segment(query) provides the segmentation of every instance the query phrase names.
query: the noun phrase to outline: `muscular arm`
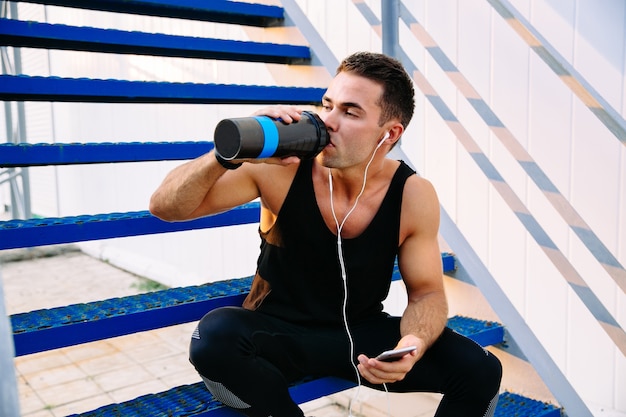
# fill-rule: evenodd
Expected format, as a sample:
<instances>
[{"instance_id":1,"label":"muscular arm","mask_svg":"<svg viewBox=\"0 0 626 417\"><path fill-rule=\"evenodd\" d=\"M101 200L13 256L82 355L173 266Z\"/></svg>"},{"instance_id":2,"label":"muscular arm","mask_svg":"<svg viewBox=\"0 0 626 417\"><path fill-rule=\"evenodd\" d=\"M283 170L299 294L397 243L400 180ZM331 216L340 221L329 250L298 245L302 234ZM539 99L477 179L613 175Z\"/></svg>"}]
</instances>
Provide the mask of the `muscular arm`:
<instances>
[{"instance_id":1,"label":"muscular arm","mask_svg":"<svg viewBox=\"0 0 626 417\"><path fill-rule=\"evenodd\" d=\"M423 344L423 350L418 352L419 358L429 346L438 338L447 322L447 302L443 286L441 258L436 233L435 236L421 236L408 238L400 251L400 270L407 288L408 303L401 320L401 334L404 338L417 337Z\"/></svg>"},{"instance_id":2,"label":"muscular arm","mask_svg":"<svg viewBox=\"0 0 626 417\"><path fill-rule=\"evenodd\" d=\"M236 170L228 170L220 165L215 158L214 152L210 152L176 168L169 173L151 197L149 209L152 214L166 221L183 221L221 212L261 197L265 207L276 210L282 201L284 188L275 185L283 180L290 181L290 177L283 172L276 171L276 166L286 166L297 163L299 159L295 157L241 160L248 162ZM264 115L281 119L286 123L300 120L301 109L291 106L273 106L257 110L253 115ZM263 184L271 184L264 188Z\"/></svg>"},{"instance_id":3,"label":"muscular arm","mask_svg":"<svg viewBox=\"0 0 626 417\"><path fill-rule=\"evenodd\" d=\"M213 151L175 168L167 175L162 183L152 195L149 208L154 215L166 221L176 221L187 220L222 211L252 200L258 196L258 190L250 174L250 169L245 164L237 170L229 172L216 161Z\"/></svg>"}]
</instances>

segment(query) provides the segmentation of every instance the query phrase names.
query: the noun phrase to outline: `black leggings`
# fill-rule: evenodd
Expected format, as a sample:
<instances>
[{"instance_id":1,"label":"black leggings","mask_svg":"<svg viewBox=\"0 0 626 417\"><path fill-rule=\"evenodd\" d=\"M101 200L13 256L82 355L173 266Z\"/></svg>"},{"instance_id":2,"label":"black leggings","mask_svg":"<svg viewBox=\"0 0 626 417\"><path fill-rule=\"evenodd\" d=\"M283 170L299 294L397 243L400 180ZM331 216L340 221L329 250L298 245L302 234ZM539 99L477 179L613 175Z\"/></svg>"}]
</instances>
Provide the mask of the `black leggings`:
<instances>
[{"instance_id":1,"label":"black leggings","mask_svg":"<svg viewBox=\"0 0 626 417\"><path fill-rule=\"evenodd\" d=\"M234 396L238 403L234 406L248 416L261 417L290 417L303 416L302 410L292 401L288 391L289 384L308 376L335 376L356 382L355 370L350 363L350 350L345 328L316 327L295 325L267 315L237 307L224 307L212 311L204 316L192 338L190 346L190 360L209 387L219 386L222 391ZM392 392L433 392L445 394L436 413L436 417L482 417L488 414L491 401L497 396L502 372L499 360L474 342L446 328L441 336L417 363L404 380L386 386ZM355 355L362 353L372 357L395 346L400 337L398 317L380 317L350 328L355 343Z\"/></svg>"}]
</instances>

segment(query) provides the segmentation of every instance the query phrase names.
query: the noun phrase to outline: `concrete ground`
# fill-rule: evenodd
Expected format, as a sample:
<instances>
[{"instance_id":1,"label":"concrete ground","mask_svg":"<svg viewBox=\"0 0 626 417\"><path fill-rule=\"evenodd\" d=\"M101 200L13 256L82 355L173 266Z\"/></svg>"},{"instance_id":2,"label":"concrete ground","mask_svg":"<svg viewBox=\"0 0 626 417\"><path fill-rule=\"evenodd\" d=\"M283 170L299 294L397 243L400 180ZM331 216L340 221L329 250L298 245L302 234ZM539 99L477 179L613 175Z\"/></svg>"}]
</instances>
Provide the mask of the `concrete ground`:
<instances>
[{"instance_id":1,"label":"concrete ground","mask_svg":"<svg viewBox=\"0 0 626 417\"><path fill-rule=\"evenodd\" d=\"M145 394L163 391L176 386L198 382L199 378L187 359L188 340L196 323L181 325L15 358L21 414L26 417L55 417L88 411L110 403L126 401ZM0 252L0 276L3 281L6 309L11 314L140 293L154 288L154 283L86 255L71 245ZM319 417L348 416L347 405L353 398L352 416L373 417L432 417L439 400L438 396L419 394L388 394L362 388L348 391L304 404L305 413Z\"/></svg>"}]
</instances>

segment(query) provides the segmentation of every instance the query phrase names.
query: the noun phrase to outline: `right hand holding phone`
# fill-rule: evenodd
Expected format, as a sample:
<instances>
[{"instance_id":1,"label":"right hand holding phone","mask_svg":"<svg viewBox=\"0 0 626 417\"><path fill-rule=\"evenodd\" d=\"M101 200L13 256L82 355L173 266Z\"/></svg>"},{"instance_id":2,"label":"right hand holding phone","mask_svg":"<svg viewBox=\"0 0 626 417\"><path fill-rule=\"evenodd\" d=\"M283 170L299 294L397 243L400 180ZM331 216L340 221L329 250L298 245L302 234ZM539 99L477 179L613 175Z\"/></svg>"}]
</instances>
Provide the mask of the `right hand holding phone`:
<instances>
[{"instance_id":1,"label":"right hand holding phone","mask_svg":"<svg viewBox=\"0 0 626 417\"><path fill-rule=\"evenodd\" d=\"M376 384L391 383L403 380L407 374L424 353L425 349L425 343L419 338L413 335L407 335L401 339L396 349L406 348L411 347L408 352L399 353L394 361L389 361L381 360L374 358L370 358L363 354L359 355L357 359L359 360L358 368L361 376L371 383ZM394 355L390 353L384 356Z\"/></svg>"}]
</instances>

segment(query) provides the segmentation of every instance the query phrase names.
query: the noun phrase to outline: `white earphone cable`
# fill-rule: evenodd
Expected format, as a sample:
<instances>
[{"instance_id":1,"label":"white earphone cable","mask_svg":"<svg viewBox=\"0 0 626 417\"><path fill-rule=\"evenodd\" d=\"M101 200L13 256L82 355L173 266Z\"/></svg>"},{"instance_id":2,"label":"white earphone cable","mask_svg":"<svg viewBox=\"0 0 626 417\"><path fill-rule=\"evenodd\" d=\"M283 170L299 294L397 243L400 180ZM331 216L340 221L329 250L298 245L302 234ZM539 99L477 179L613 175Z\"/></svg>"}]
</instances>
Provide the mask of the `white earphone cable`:
<instances>
[{"instance_id":1,"label":"white earphone cable","mask_svg":"<svg viewBox=\"0 0 626 417\"><path fill-rule=\"evenodd\" d=\"M364 192L366 186L368 170L374 158L377 151L388 136L388 132L379 142L372 154L365 168L362 187L352 207L346 214L340 225L334 209L332 174L330 167L328 170L328 174L330 197L330 204L333 217L337 230L337 243L338 257L340 266L344 292L343 307L343 320L346 332L349 340L350 348L350 362L354 368L358 384L355 394L351 399L349 403L349 417L352 417L352 409L353 403L359 395L361 386L361 377L357 367L352 359L354 356L354 343L352 335L350 331L347 316L347 304L348 298L347 275L343 251L341 233L346 221L356 208L360 198Z\"/></svg>"}]
</instances>

